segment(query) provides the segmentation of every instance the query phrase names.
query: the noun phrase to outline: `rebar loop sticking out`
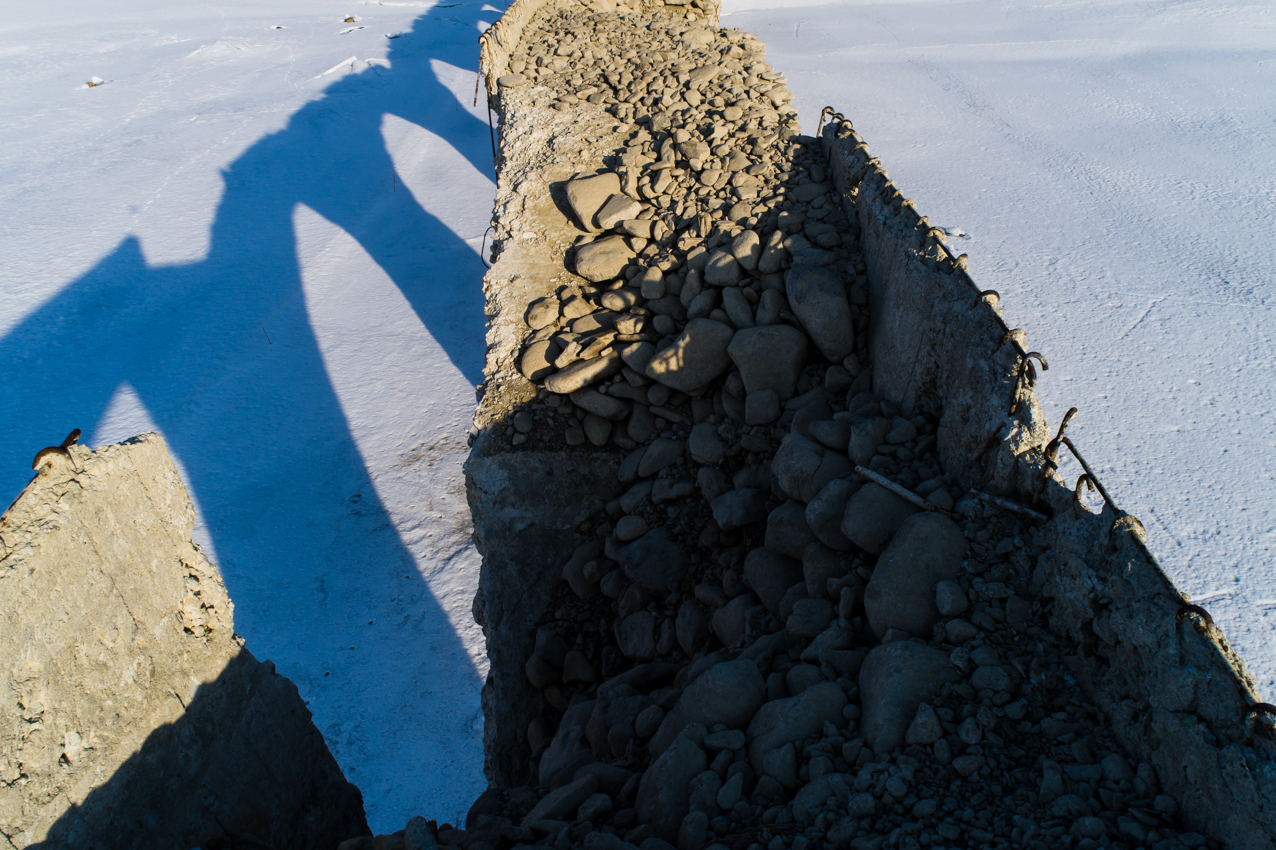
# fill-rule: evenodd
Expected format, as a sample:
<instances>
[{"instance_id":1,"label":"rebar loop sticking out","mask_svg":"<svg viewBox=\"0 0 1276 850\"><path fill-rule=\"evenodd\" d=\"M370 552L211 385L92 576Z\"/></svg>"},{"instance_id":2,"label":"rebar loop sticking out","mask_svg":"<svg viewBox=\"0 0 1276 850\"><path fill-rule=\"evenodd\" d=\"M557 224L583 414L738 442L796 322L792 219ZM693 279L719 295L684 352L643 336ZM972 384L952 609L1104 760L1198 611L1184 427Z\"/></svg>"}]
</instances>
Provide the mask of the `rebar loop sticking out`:
<instances>
[{"instance_id":1,"label":"rebar loop sticking out","mask_svg":"<svg viewBox=\"0 0 1276 850\"><path fill-rule=\"evenodd\" d=\"M1198 605L1185 602L1181 605L1176 613L1177 618L1182 618L1186 616L1194 614L1198 616L1209 625L1215 624L1212 617L1206 609Z\"/></svg>"},{"instance_id":2,"label":"rebar loop sticking out","mask_svg":"<svg viewBox=\"0 0 1276 850\"><path fill-rule=\"evenodd\" d=\"M1046 484L1050 477L1058 468L1058 456L1064 437L1072 419L1077 415L1078 411L1077 407L1071 407L1064 415L1061 421L1055 438L1047 444L1043 452L1044 459L1043 468L1043 473L1032 499L1034 505L1038 502Z\"/></svg>"},{"instance_id":3,"label":"rebar loop sticking out","mask_svg":"<svg viewBox=\"0 0 1276 850\"><path fill-rule=\"evenodd\" d=\"M1083 489L1087 487L1091 493L1095 491L1095 483L1092 477L1087 473L1080 476L1077 480L1074 490L1073 502L1072 503L1073 518L1077 518L1079 515Z\"/></svg>"}]
</instances>

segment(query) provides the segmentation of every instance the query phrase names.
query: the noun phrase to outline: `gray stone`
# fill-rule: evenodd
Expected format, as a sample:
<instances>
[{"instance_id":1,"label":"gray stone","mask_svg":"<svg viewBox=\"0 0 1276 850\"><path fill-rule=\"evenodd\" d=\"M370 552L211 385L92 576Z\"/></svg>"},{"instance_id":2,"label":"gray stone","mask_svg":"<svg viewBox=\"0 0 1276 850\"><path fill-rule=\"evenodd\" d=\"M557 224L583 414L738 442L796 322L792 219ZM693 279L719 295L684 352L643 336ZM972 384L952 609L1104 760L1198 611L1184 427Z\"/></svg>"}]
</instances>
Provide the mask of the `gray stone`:
<instances>
[{"instance_id":1,"label":"gray stone","mask_svg":"<svg viewBox=\"0 0 1276 850\"><path fill-rule=\"evenodd\" d=\"M783 246L783 232L777 229L769 236L760 256L757 269L761 274L768 274L780 272L787 254Z\"/></svg>"},{"instance_id":2,"label":"gray stone","mask_svg":"<svg viewBox=\"0 0 1276 850\"><path fill-rule=\"evenodd\" d=\"M810 494L806 502L814 499L823 488L833 481L853 474L853 465L846 456L835 451L827 450L822 457L820 465L811 479L809 486L804 487L804 492Z\"/></svg>"},{"instance_id":3,"label":"gray stone","mask_svg":"<svg viewBox=\"0 0 1276 850\"><path fill-rule=\"evenodd\" d=\"M785 314L791 314L791 308L781 292L769 289L762 292L755 314L755 325L760 326L785 324Z\"/></svg>"},{"instance_id":4,"label":"gray stone","mask_svg":"<svg viewBox=\"0 0 1276 850\"><path fill-rule=\"evenodd\" d=\"M861 488L848 500L842 522L842 533L856 545L870 553L880 553L907 519L921 510L917 506L899 496L874 483L868 483ZM928 594L933 585L927 585Z\"/></svg>"},{"instance_id":5,"label":"gray stone","mask_svg":"<svg viewBox=\"0 0 1276 850\"><path fill-rule=\"evenodd\" d=\"M803 549L802 559L804 579L808 596L812 598L828 598L828 580L841 577L846 571L840 556L833 550L816 540Z\"/></svg>"},{"instance_id":6,"label":"gray stone","mask_svg":"<svg viewBox=\"0 0 1276 850\"><path fill-rule=\"evenodd\" d=\"M661 438L652 442L643 456L638 468L638 476L644 478L654 475L681 460L684 450L683 442L677 440Z\"/></svg>"},{"instance_id":7,"label":"gray stone","mask_svg":"<svg viewBox=\"0 0 1276 850\"><path fill-rule=\"evenodd\" d=\"M797 381L807 357L807 338L799 329L784 324L774 324L740 330L733 336L727 353L739 369L747 394L764 389L774 390L783 402L793 397Z\"/></svg>"},{"instance_id":8,"label":"gray stone","mask_svg":"<svg viewBox=\"0 0 1276 850\"><path fill-rule=\"evenodd\" d=\"M712 253L704 270L704 279L707 284L718 286L734 286L739 283L742 270L737 260L729 251L719 250Z\"/></svg>"},{"instance_id":9,"label":"gray stone","mask_svg":"<svg viewBox=\"0 0 1276 850\"><path fill-rule=\"evenodd\" d=\"M575 260L576 273L594 283L601 283L615 280L634 257L635 253L623 236L612 235L600 238L576 249Z\"/></svg>"},{"instance_id":10,"label":"gray stone","mask_svg":"<svg viewBox=\"0 0 1276 850\"><path fill-rule=\"evenodd\" d=\"M745 424L750 426L770 424L780 418L781 412L781 405L779 397L775 391L770 389L762 389L747 394L745 401Z\"/></svg>"},{"instance_id":11,"label":"gray stone","mask_svg":"<svg viewBox=\"0 0 1276 850\"><path fill-rule=\"evenodd\" d=\"M927 702L920 702L913 719L905 734L904 742L908 745L929 745L933 743L944 735L944 730L939 718L932 707Z\"/></svg>"},{"instance_id":12,"label":"gray stone","mask_svg":"<svg viewBox=\"0 0 1276 850\"><path fill-rule=\"evenodd\" d=\"M819 471L825 450L815 442L798 434L789 433L785 436L772 462L772 469L780 489L790 497L805 503L810 501L818 492L814 487L815 476Z\"/></svg>"},{"instance_id":13,"label":"gray stone","mask_svg":"<svg viewBox=\"0 0 1276 850\"><path fill-rule=\"evenodd\" d=\"M792 804L793 817L800 824L810 823L825 807L826 800L831 797L837 797L840 801L849 800L852 778L842 774L831 773L820 777L812 781L798 792Z\"/></svg>"},{"instance_id":14,"label":"gray stone","mask_svg":"<svg viewBox=\"0 0 1276 850\"><path fill-rule=\"evenodd\" d=\"M525 828L531 823L543 820L569 820L583 802L596 792L598 785L598 778L591 774L585 774L579 778L549 793L536 804L522 820L521 825Z\"/></svg>"},{"instance_id":15,"label":"gray stone","mask_svg":"<svg viewBox=\"0 0 1276 850\"><path fill-rule=\"evenodd\" d=\"M885 442L894 445L899 445L915 439L918 437L916 429L910 421L896 416L891 423L890 429L885 436Z\"/></svg>"},{"instance_id":16,"label":"gray stone","mask_svg":"<svg viewBox=\"0 0 1276 850\"><path fill-rule=\"evenodd\" d=\"M968 600L966 594L956 582L951 580L943 580L936 583L935 588L935 601L937 609L940 615L945 618L956 617L963 613L968 608Z\"/></svg>"},{"instance_id":17,"label":"gray stone","mask_svg":"<svg viewBox=\"0 0 1276 850\"><path fill-rule=\"evenodd\" d=\"M578 221L585 230L594 231L599 229L595 222L595 216L611 196L621 193L620 177L615 173L609 172L602 174L570 180L566 185L566 191L568 202Z\"/></svg>"},{"instance_id":18,"label":"gray stone","mask_svg":"<svg viewBox=\"0 0 1276 850\"><path fill-rule=\"evenodd\" d=\"M623 346L619 350L624 363L637 373L644 374L651 359L656 353L655 346L648 342L637 342Z\"/></svg>"},{"instance_id":19,"label":"gray stone","mask_svg":"<svg viewBox=\"0 0 1276 850\"><path fill-rule=\"evenodd\" d=\"M833 420L823 420L810 423L807 430L809 436L827 447L843 454L847 453L851 428L849 423Z\"/></svg>"},{"instance_id":20,"label":"gray stone","mask_svg":"<svg viewBox=\"0 0 1276 850\"><path fill-rule=\"evenodd\" d=\"M708 638L709 632L708 620L703 610L696 602L689 600L680 605L675 621L676 637L681 648L690 656L702 649Z\"/></svg>"},{"instance_id":21,"label":"gray stone","mask_svg":"<svg viewBox=\"0 0 1276 850\"><path fill-rule=\"evenodd\" d=\"M830 681L809 688L798 696L768 702L755 714L746 732L749 743L749 760L755 771L762 772L764 756L779 747L789 743L797 744L811 735L822 732L825 721L837 725L842 722L842 711L847 703L846 696L841 687Z\"/></svg>"},{"instance_id":22,"label":"gray stone","mask_svg":"<svg viewBox=\"0 0 1276 850\"><path fill-rule=\"evenodd\" d=\"M849 303L837 275L828 268L801 264L793 266L786 276L786 296L795 314L821 353L831 362L839 362L854 351L854 332Z\"/></svg>"},{"instance_id":23,"label":"gray stone","mask_svg":"<svg viewBox=\"0 0 1276 850\"><path fill-rule=\"evenodd\" d=\"M797 696L809 688L826 681L817 664L803 663L792 666L785 675L785 685L789 696Z\"/></svg>"},{"instance_id":24,"label":"gray stone","mask_svg":"<svg viewBox=\"0 0 1276 850\"><path fill-rule=\"evenodd\" d=\"M916 637L929 638L940 617L934 590L936 582L956 578L968 545L962 531L951 519L934 512L915 513L903 522L889 544L881 554L865 591L864 604L867 618L875 634L880 638L889 629L900 629Z\"/></svg>"},{"instance_id":25,"label":"gray stone","mask_svg":"<svg viewBox=\"0 0 1276 850\"><path fill-rule=\"evenodd\" d=\"M622 653L627 657L640 660L648 660L656 656L655 622L652 614L644 609L626 617L618 622L616 626L617 642Z\"/></svg>"},{"instance_id":26,"label":"gray stone","mask_svg":"<svg viewBox=\"0 0 1276 850\"><path fill-rule=\"evenodd\" d=\"M540 760L538 778L540 785L552 787L563 784L556 779L570 780L578 768L595 760L585 737L586 727L595 705L595 701L589 700L569 707L560 721L554 736Z\"/></svg>"},{"instance_id":27,"label":"gray stone","mask_svg":"<svg viewBox=\"0 0 1276 850\"><path fill-rule=\"evenodd\" d=\"M497 80L498 85L503 88L515 88L526 84L527 80L522 74L516 74L512 73L500 76Z\"/></svg>"},{"instance_id":28,"label":"gray stone","mask_svg":"<svg viewBox=\"0 0 1276 850\"><path fill-rule=\"evenodd\" d=\"M633 582L647 592L657 596L664 596L676 589L684 576L683 559L679 547L668 539L665 528L656 528L621 549L618 558L626 576Z\"/></svg>"},{"instance_id":29,"label":"gray stone","mask_svg":"<svg viewBox=\"0 0 1276 850\"><path fill-rule=\"evenodd\" d=\"M576 819L584 821L597 822L611 813L613 806L611 797L604 793L594 793L588 797L580 805L576 814ZM606 833L592 833L590 837L594 835L606 835ZM618 842L623 849L623 842ZM586 846L588 846L588 836Z\"/></svg>"},{"instance_id":30,"label":"gray stone","mask_svg":"<svg viewBox=\"0 0 1276 850\"><path fill-rule=\"evenodd\" d=\"M719 723L733 729L744 729L765 700L765 683L754 662L747 660L735 660L714 665L699 676L686 688L651 740L650 749L653 756L663 752L688 723L700 723L709 728Z\"/></svg>"},{"instance_id":31,"label":"gray stone","mask_svg":"<svg viewBox=\"0 0 1276 850\"><path fill-rule=\"evenodd\" d=\"M687 446L691 457L694 461L711 466L716 466L723 458L725 449L717 433L717 426L707 422L702 422L692 427Z\"/></svg>"},{"instance_id":32,"label":"gray stone","mask_svg":"<svg viewBox=\"0 0 1276 850\"><path fill-rule=\"evenodd\" d=\"M605 395L592 388L584 388L570 394L571 401L584 410L609 420L623 420L630 412L630 403L625 400Z\"/></svg>"},{"instance_id":33,"label":"gray stone","mask_svg":"<svg viewBox=\"0 0 1276 850\"><path fill-rule=\"evenodd\" d=\"M640 516L628 515L620 518L617 522L613 533L617 539L623 542L632 542L645 534L650 530L647 521Z\"/></svg>"},{"instance_id":34,"label":"gray stone","mask_svg":"<svg viewBox=\"0 0 1276 850\"><path fill-rule=\"evenodd\" d=\"M529 306L525 314L525 323L533 330L538 330L553 324L558 319L560 311L560 303L556 297L551 295L533 301Z\"/></svg>"},{"instance_id":35,"label":"gray stone","mask_svg":"<svg viewBox=\"0 0 1276 850\"><path fill-rule=\"evenodd\" d=\"M692 319L670 346L652 357L646 369L646 375L665 385L683 392L693 392L719 376L729 367L731 362L727 350L735 331L725 324L708 319Z\"/></svg>"},{"instance_id":36,"label":"gray stone","mask_svg":"<svg viewBox=\"0 0 1276 850\"><path fill-rule=\"evenodd\" d=\"M978 691L987 689L998 692L1010 692L1012 685L1011 679L1002 667L991 665L977 667L970 677L970 685Z\"/></svg>"},{"instance_id":37,"label":"gray stone","mask_svg":"<svg viewBox=\"0 0 1276 850\"><path fill-rule=\"evenodd\" d=\"M616 312L623 312L629 310L638 305L641 299L639 293L628 287L604 292L600 297L599 302L604 309Z\"/></svg>"},{"instance_id":38,"label":"gray stone","mask_svg":"<svg viewBox=\"0 0 1276 850\"><path fill-rule=\"evenodd\" d=\"M634 219L642 212L642 206L638 202L622 194L612 194L597 212L594 218L594 225L601 230L610 230L623 220Z\"/></svg>"},{"instance_id":39,"label":"gray stone","mask_svg":"<svg viewBox=\"0 0 1276 850\"><path fill-rule=\"evenodd\" d=\"M557 340L550 339L529 345L521 356L520 363L520 371L529 381L538 382L557 371L553 361L562 350Z\"/></svg>"},{"instance_id":40,"label":"gray stone","mask_svg":"<svg viewBox=\"0 0 1276 850\"><path fill-rule=\"evenodd\" d=\"M902 640L880 645L869 652L860 670L858 679L861 705L860 733L868 746L876 753L889 753L902 745L906 731L921 702L931 700L945 685L959 681L960 673L950 662L947 653L912 641Z\"/></svg>"},{"instance_id":41,"label":"gray stone","mask_svg":"<svg viewBox=\"0 0 1276 850\"><path fill-rule=\"evenodd\" d=\"M764 520L767 516L766 508L767 498L765 492L752 488L742 488L725 493L713 500L711 507L715 522L725 531Z\"/></svg>"},{"instance_id":42,"label":"gray stone","mask_svg":"<svg viewBox=\"0 0 1276 850\"><path fill-rule=\"evenodd\" d=\"M566 395L618 373L623 367L623 361L615 349L609 348L597 358L579 361L545 379L544 386L550 392Z\"/></svg>"},{"instance_id":43,"label":"gray stone","mask_svg":"<svg viewBox=\"0 0 1276 850\"><path fill-rule=\"evenodd\" d=\"M751 230L745 230L736 236L730 244L730 252L744 270L752 272L757 269L762 250L761 242L757 233Z\"/></svg>"},{"instance_id":44,"label":"gray stone","mask_svg":"<svg viewBox=\"0 0 1276 850\"><path fill-rule=\"evenodd\" d=\"M761 769L764 774L771 776L780 782L784 787L792 789L798 784L798 769L796 753L793 743L787 743L770 751L763 756Z\"/></svg>"},{"instance_id":45,"label":"gray stone","mask_svg":"<svg viewBox=\"0 0 1276 850\"><path fill-rule=\"evenodd\" d=\"M742 729L727 729L707 735L702 743L706 750L710 752L716 752L724 750L737 751L743 749L746 743L746 738Z\"/></svg>"},{"instance_id":46,"label":"gray stone","mask_svg":"<svg viewBox=\"0 0 1276 850\"><path fill-rule=\"evenodd\" d=\"M750 304L739 288L732 287L722 290L722 306L733 326L738 329L752 328L754 325L753 312Z\"/></svg>"},{"instance_id":47,"label":"gray stone","mask_svg":"<svg viewBox=\"0 0 1276 850\"><path fill-rule=\"evenodd\" d=\"M635 735L642 740L648 738L657 731L665 716L665 710L658 705L650 705L641 711L634 720L634 727Z\"/></svg>"},{"instance_id":48,"label":"gray stone","mask_svg":"<svg viewBox=\"0 0 1276 850\"><path fill-rule=\"evenodd\" d=\"M764 541L765 547L773 553L795 559L802 559L806 548L815 538L805 519L806 506L798 502L791 500L772 511L768 517Z\"/></svg>"},{"instance_id":49,"label":"gray stone","mask_svg":"<svg viewBox=\"0 0 1276 850\"><path fill-rule=\"evenodd\" d=\"M825 183L809 183L797 187L791 191L792 197L799 202L803 203L807 203L828 192L830 188L829 184Z\"/></svg>"},{"instance_id":50,"label":"gray stone","mask_svg":"<svg viewBox=\"0 0 1276 850\"><path fill-rule=\"evenodd\" d=\"M835 616L834 605L826 599L814 599L806 598L798 601L794 606L793 611L786 621L786 628L792 633L801 637L812 638L824 631Z\"/></svg>"},{"instance_id":51,"label":"gray stone","mask_svg":"<svg viewBox=\"0 0 1276 850\"><path fill-rule=\"evenodd\" d=\"M673 742L651 765L643 775L635 803L639 820L651 826L658 836L667 841L676 841L683 819L688 813L688 790L692 779L707 768L707 758L703 751L688 734L680 734Z\"/></svg>"},{"instance_id":52,"label":"gray stone","mask_svg":"<svg viewBox=\"0 0 1276 850\"><path fill-rule=\"evenodd\" d=\"M711 622L714 633L724 646L733 646L743 635L746 627L745 616L748 610L759 604L757 596L750 592L734 598L726 605L716 611L713 616Z\"/></svg>"},{"instance_id":53,"label":"gray stone","mask_svg":"<svg viewBox=\"0 0 1276 850\"><path fill-rule=\"evenodd\" d=\"M710 769L702 772L693 779L689 787L689 812L688 819L692 818L698 813L706 814L716 812L716 797L722 786L722 778L714 771ZM704 847L702 842L698 847ZM706 818L705 827L708 825Z\"/></svg>"},{"instance_id":54,"label":"gray stone","mask_svg":"<svg viewBox=\"0 0 1276 850\"><path fill-rule=\"evenodd\" d=\"M882 443L890 422L881 416L873 419L865 420L852 425L848 445L848 455L857 465L868 466L876 453L877 446Z\"/></svg>"},{"instance_id":55,"label":"gray stone","mask_svg":"<svg viewBox=\"0 0 1276 850\"><path fill-rule=\"evenodd\" d=\"M807 505L805 513L805 520L817 539L826 546L836 551L849 551L854 545L841 529L847 502L862 486L862 482L857 478L835 478L825 485Z\"/></svg>"},{"instance_id":56,"label":"gray stone","mask_svg":"<svg viewBox=\"0 0 1276 850\"><path fill-rule=\"evenodd\" d=\"M709 829L709 818L707 813L703 811L692 811L687 814L680 826L676 842L676 850L703 850L708 843ZM714 790L713 797L701 805L712 805L721 782L715 772L713 775L718 783ZM666 847L671 847L666 841ZM708 793L702 790L701 794Z\"/></svg>"},{"instance_id":57,"label":"gray stone","mask_svg":"<svg viewBox=\"0 0 1276 850\"><path fill-rule=\"evenodd\" d=\"M970 622L962 619L955 619L945 624L946 637L947 643L959 646L974 638L978 631Z\"/></svg>"},{"instance_id":58,"label":"gray stone","mask_svg":"<svg viewBox=\"0 0 1276 850\"><path fill-rule=\"evenodd\" d=\"M787 591L795 584L803 581L802 567L798 561L775 554L763 548L756 548L746 556L744 564L744 578L747 585L756 593L764 606L773 613L777 613Z\"/></svg>"}]
</instances>

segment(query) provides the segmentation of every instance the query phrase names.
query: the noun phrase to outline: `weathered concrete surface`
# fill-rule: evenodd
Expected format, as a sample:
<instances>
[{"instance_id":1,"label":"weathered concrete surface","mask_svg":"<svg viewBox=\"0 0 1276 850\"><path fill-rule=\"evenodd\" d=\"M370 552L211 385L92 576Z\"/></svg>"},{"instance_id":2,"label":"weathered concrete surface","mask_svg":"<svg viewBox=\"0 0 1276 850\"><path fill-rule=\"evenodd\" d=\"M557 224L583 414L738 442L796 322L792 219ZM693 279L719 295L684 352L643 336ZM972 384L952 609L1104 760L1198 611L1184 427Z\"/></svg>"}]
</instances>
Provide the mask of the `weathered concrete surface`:
<instances>
[{"instance_id":1,"label":"weathered concrete surface","mask_svg":"<svg viewBox=\"0 0 1276 850\"><path fill-rule=\"evenodd\" d=\"M232 607L217 570L190 539L195 512L162 438L148 434L93 452L77 445L33 481L0 520L0 680L5 716L0 732L0 830L10 846L191 847L219 836L253 838L276 847L332 847L346 837L367 832L359 790L345 781L293 685L246 650L233 630Z\"/></svg>"}]
</instances>

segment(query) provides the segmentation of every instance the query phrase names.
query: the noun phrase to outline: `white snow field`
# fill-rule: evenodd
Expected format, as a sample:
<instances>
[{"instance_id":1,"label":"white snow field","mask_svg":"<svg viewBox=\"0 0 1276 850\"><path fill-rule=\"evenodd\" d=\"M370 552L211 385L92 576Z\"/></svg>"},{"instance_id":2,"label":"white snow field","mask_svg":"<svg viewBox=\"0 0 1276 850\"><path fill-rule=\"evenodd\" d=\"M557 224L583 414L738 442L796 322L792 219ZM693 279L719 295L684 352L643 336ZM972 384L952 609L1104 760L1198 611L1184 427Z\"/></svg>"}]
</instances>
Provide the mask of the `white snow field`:
<instances>
[{"instance_id":1,"label":"white snow field","mask_svg":"<svg viewBox=\"0 0 1276 850\"><path fill-rule=\"evenodd\" d=\"M415 813L455 822L483 787L479 688L486 671L482 637L469 612L477 577L460 467L483 355L480 243L492 208L492 161L484 111L472 107L477 36L500 12L475 0L439 3L274 0L203 5L131 0L106 6L80 1L27 7L0 20L0 293L0 389L7 412L0 448L0 488L10 499L28 480L33 453L80 426L93 446L156 428L169 440L201 513L197 535L223 571L247 645L295 681L348 778L361 787L374 831L394 831ZM904 190L935 223L970 234L952 241L1052 365L1037 386L1053 424L1071 404L1081 409L1070 431L1119 505L1144 520L1151 546L1180 587L1210 608L1270 697L1276 683L1275 347L1276 11L1259 3L917 2L808 5L732 0L722 21L760 34L792 87L807 132L826 103L848 114Z\"/></svg>"}]
</instances>

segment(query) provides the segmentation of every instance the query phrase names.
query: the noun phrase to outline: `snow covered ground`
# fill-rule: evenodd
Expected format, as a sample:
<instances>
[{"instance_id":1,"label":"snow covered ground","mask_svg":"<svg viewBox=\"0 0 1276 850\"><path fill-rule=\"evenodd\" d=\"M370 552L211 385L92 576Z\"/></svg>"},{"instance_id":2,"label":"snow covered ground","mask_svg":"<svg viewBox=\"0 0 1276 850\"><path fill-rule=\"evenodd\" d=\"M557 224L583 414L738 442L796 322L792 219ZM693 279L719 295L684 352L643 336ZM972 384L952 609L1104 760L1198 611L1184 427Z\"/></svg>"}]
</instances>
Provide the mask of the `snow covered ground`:
<instances>
[{"instance_id":1,"label":"snow covered ground","mask_svg":"<svg viewBox=\"0 0 1276 850\"><path fill-rule=\"evenodd\" d=\"M0 22L0 293L0 392L8 412L0 445L0 490L16 495L36 450L80 426L94 446L158 428L178 458L201 514L197 533L223 571L247 645L296 682L347 776L362 788L374 830L397 830L412 813L455 820L482 789L479 688L486 671L481 635L468 611L477 576L460 470L483 350L480 244L490 213L493 167L484 112L472 107L477 34L500 13L477 0L438 3L287 0L185 4L132 0L107 6L77 0L15 12ZM1001 292L1007 315L1052 362L1037 387L1053 423L1072 404L1081 409L1071 432L1120 505L1145 521L1150 543L1180 587L1205 604L1241 650L1269 699L1276 691L1275 331L1276 13L1268 5L1218 2L922 2L810 4L730 0L722 20L766 38L772 63L787 74L808 132L826 103L849 115L902 188L936 224L962 229L976 280Z\"/></svg>"}]
</instances>

